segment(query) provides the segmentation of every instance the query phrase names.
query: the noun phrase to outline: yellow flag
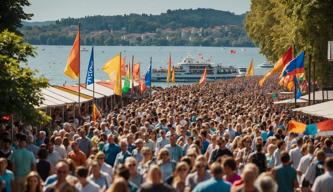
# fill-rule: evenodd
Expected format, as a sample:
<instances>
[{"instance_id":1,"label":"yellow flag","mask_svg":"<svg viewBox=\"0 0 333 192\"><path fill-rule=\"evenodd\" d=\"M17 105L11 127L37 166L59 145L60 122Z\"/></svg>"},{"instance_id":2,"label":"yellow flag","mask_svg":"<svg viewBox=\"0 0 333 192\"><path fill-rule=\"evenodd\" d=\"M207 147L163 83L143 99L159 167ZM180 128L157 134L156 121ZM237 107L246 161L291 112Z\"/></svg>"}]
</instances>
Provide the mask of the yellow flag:
<instances>
[{"instance_id":1,"label":"yellow flag","mask_svg":"<svg viewBox=\"0 0 333 192\"><path fill-rule=\"evenodd\" d=\"M121 68L121 56L122 55L118 54L110 60L103 66L102 70L107 73L112 84L114 92L117 95L122 96L122 87Z\"/></svg>"},{"instance_id":2,"label":"yellow flag","mask_svg":"<svg viewBox=\"0 0 333 192\"><path fill-rule=\"evenodd\" d=\"M95 104L93 104L92 109L92 119L95 123L96 121L100 116L101 118L101 114L98 108Z\"/></svg>"},{"instance_id":3,"label":"yellow flag","mask_svg":"<svg viewBox=\"0 0 333 192\"><path fill-rule=\"evenodd\" d=\"M175 70L173 66L172 68L172 72L171 79L172 83L175 83Z\"/></svg>"},{"instance_id":4,"label":"yellow flag","mask_svg":"<svg viewBox=\"0 0 333 192\"><path fill-rule=\"evenodd\" d=\"M168 68L167 75L167 80L166 78L167 83L169 83L171 79L170 80L171 76L171 54L169 54Z\"/></svg>"},{"instance_id":5,"label":"yellow flag","mask_svg":"<svg viewBox=\"0 0 333 192\"><path fill-rule=\"evenodd\" d=\"M246 77L253 76L254 74L254 65L253 58L250 63L249 68L248 68L246 73Z\"/></svg>"}]
</instances>

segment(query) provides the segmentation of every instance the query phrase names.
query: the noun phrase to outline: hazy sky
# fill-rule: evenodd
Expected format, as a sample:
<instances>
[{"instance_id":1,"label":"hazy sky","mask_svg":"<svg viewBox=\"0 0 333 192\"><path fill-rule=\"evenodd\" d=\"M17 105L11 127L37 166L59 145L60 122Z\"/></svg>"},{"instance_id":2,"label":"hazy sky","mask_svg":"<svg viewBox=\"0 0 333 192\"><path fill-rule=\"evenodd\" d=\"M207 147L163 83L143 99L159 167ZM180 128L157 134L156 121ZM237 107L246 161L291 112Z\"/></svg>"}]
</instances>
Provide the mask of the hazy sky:
<instances>
[{"instance_id":1,"label":"hazy sky","mask_svg":"<svg viewBox=\"0 0 333 192\"><path fill-rule=\"evenodd\" d=\"M31 0L31 5L25 8L26 12L35 14L31 21L37 21L56 20L62 18L72 17L76 18L91 15L120 15L132 13L139 13L158 14L162 12L166 12L167 9L209 8L234 12L234 13L239 14L243 13L249 10L250 4L250 0Z\"/></svg>"}]
</instances>

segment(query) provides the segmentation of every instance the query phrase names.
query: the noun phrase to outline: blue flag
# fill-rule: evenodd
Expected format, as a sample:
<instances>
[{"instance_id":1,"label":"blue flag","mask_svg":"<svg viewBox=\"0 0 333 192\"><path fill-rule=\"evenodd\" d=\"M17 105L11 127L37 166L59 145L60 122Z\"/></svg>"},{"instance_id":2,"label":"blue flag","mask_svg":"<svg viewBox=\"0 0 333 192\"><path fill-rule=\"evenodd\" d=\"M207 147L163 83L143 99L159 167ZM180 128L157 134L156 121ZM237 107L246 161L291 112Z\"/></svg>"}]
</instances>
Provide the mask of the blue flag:
<instances>
[{"instance_id":1,"label":"blue flag","mask_svg":"<svg viewBox=\"0 0 333 192\"><path fill-rule=\"evenodd\" d=\"M300 89L298 80L296 76L294 76L294 85L296 89L296 91L295 98L298 99L302 96L302 93Z\"/></svg>"},{"instance_id":2,"label":"blue flag","mask_svg":"<svg viewBox=\"0 0 333 192\"><path fill-rule=\"evenodd\" d=\"M145 76L145 83L147 87L151 87L151 76L152 72L151 74L152 66L153 65L150 65L149 70L147 72Z\"/></svg>"},{"instance_id":3,"label":"blue flag","mask_svg":"<svg viewBox=\"0 0 333 192\"><path fill-rule=\"evenodd\" d=\"M290 75L294 75L305 72L304 71L304 56L305 54L303 50L298 56L291 61L290 62L290 63L285 66L281 74L283 76Z\"/></svg>"},{"instance_id":4,"label":"blue flag","mask_svg":"<svg viewBox=\"0 0 333 192\"><path fill-rule=\"evenodd\" d=\"M86 85L89 85L94 83L94 47L92 47L91 54L88 66L87 74L86 79Z\"/></svg>"}]
</instances>

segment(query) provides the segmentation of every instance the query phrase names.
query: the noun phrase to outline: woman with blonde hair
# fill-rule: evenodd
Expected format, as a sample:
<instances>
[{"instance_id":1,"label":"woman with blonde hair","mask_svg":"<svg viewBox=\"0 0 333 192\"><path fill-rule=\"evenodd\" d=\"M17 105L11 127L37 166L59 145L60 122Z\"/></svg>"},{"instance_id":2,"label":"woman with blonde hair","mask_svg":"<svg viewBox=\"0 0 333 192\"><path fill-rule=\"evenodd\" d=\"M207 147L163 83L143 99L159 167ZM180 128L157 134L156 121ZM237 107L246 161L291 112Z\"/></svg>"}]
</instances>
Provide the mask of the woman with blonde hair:
<instances>
[{"instance_id":1,"label":"woman with blonde hair","mask_svg":"<svg viewBox=\"0 0 333 192\"><path fill-rule=\"evenodd\" d=\"M163 172L163 177L162 175L163 181L167 181L172 175L172 174L176 167L176 162L171 160L169 151L165 148L163 148L159 151L158 156L158 165L159 165L162 172Z\"/></svg>"},{"instance_id":2,"label":"woman with blonde hair","mask_svg":"<svg viewBox=\"0 0 333 192\"><path fill-rule=\"evenodd\" d=\"M106 191L109 192L129 192L128 184L127 183L125 179L120 177L117 177L114 181L110 188Z\"/></svg>"},{"instance_id":3,"label":"woman with blonde hair","mask_svg":"<svg viewBox=\"0 0 333 192\"><path fill-rule=\"evenodd\" d=\"M162 182L162 173L160 167L157 165L152 165L148 171L147 180L144 184L142 184L138 191L139 192L148 192L153 191L162 192L175 192L175 190L169 185Z\"/></svg>"},{"instance_id":4,"label":"woman with blonde hair","mask_svg":"<svg viewBox=\"0 0 333 192\"><path fill-rule=\"evenodd\" d=\"M242 179L235 182L232 187L231 190L231 192L237 192L241 191L252 192L258 192L258 190L255 186L254 183L256 180L259 174L259 170L257 166L255 164L251 163L247 163L244 168L242 174Z\"/></svg>"},{"instance_id":5,"label":"woman with blonde hair","mask_svg":"<svg viewBox=\"0 0 333 192\"><path fill-rule=\"evenodd\" d=\"M140 174L144 176L146 175L151 165L154 164L154 160L152 158L152 151L147 147L143 147L141 150L142 156L143 156L142 160L139 164L138 169Z\"/></svg>"},{"instance_id":6,"label":"woman with blonde hair","mask_svg":"<svg viewBox=\"0 0 333 192\"><path fill-rule=\"evenodd\" d=\"M189 172L189 167L185 162L182 162L178 163L174 172L172 180L172 185L176 190L178 192L183 192L185 189L185 184L186 178Z\"/></svg>"},{"instance_id":7,"label":"woman with blonde hair","mask_svg":"<svg viewBox=\"0 0 333 192\"><path fill-rule=\"evenodd\" d=\"M207 162L206 158L204 161L200 156L196 158L193 169L192 173L188 174L187 178L186 179L186 190L189 191L193 190L195 186L199 183L207 180L212 177L211 176L211 175L207 169L208 165L207 166Z\"/></svg>"},{"instance_id":8,"label":"woman with blonde hair","mask_svg":"<svg viewBox=\"0 0 333 192\"><path fill-rule=\"evenodd\" d=\"M41 192L43 191L42 186L42 180L38 173L34 171L32 171L27 175L26 179L26 183L25 192Z\"/></svg>"}]
</instances>

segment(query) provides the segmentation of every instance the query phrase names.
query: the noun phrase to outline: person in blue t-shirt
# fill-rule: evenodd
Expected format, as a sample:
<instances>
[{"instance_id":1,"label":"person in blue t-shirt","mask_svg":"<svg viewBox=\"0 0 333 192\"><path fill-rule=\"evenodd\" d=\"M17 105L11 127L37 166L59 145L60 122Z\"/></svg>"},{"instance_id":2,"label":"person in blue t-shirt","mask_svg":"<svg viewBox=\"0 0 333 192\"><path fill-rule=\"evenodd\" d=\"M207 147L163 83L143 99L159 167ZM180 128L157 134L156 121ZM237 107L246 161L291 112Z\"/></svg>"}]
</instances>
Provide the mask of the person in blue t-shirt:
<instances>
[{"instance_id":1,"label":"person in blue t-shirt","mask_svg":"<svg viewBox=\"0 0 333 192\"><path fill-rule=\"evenodd\" d=\"M231 184L229 182L225 182L223 179L223 169L220 163L219 163L216 162L211 165L211 173L213 177L212 178L200 183L194 188L193 192L229 192L231 188Z\"/></svg>"},{"instance_id":2,"label":"person in blue t-shirt","mask_svg":"<svg viewBox=\"0 0 333 192\"><path fill-rule=\"evenodd\" d=\"M8 164L6 159L4 158L0 158L0 182L4 185L0 187L1 191L8 191L8 192L12 191L12 189L14 178L14 173L13 175L12 171L8 170L7 167Z\"/></svg>"},{"instance_id":3,"label":"person in blue t-shirt","mask_svg":"<svg viewBox=\"0 0 333 192\"><path fill-rule=\"evenodd\" d=\"M107 144L103 147L103 151L105 154L105 162L112 166L114 166L114 163L117 155L120 151L120 147L114 142L114 137L111 133L108 137L108 144Z\"/></svg>"}]
</instances>

